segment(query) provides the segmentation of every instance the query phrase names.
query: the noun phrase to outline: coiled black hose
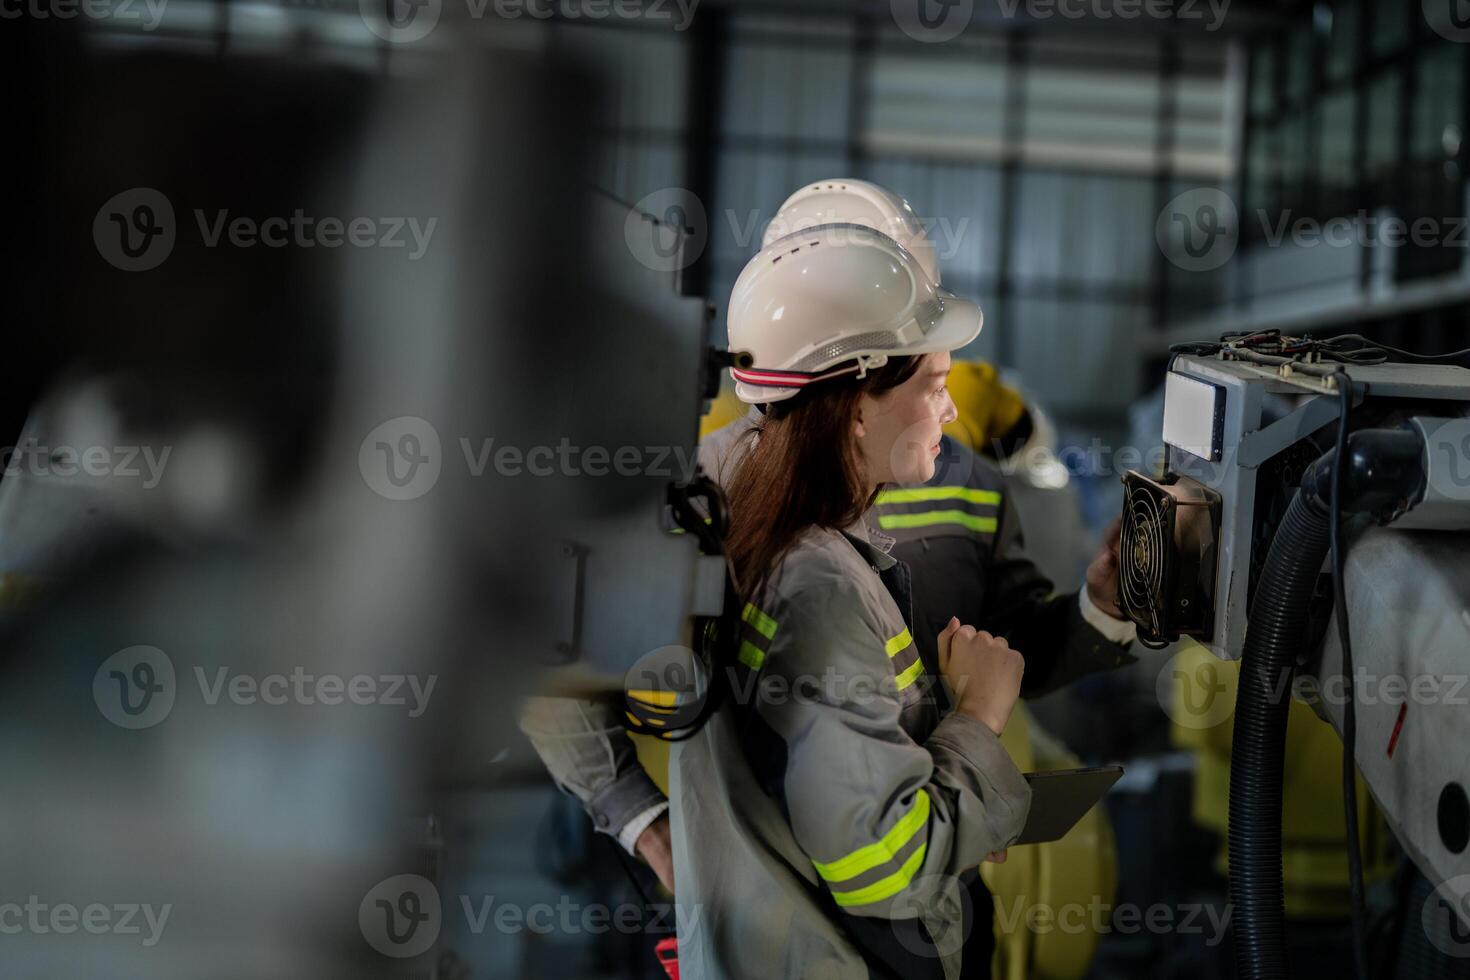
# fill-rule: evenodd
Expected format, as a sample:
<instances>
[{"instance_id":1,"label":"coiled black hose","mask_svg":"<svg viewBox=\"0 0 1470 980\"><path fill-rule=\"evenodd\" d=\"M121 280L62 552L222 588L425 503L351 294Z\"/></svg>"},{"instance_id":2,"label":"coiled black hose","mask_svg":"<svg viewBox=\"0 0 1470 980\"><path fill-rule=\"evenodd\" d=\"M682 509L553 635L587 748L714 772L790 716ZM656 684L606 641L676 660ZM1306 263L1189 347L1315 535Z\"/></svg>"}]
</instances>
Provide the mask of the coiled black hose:
<instances>
[{"instance_id":1,"label":"coiled black hose","mask_svg":"<svg viewBox=\"0 0 1470 980\"><path fill-rule=\"evenodd\" d=\"M1273 539L1251 608L1241 668L1234 723L1229 806L1229 869L1237 974L1243 980L1274 980L1287 977L1281 847L1282 779L1291 680L1297 654L1304 648L1308 606L1329 547L1332 515L1329 503L1334 450L1309 467ZM1351 435L1343 468L1340 505L1343 513L1380 512L1407 507L1422 491L1421 440L1408 430L1364 430Z\"/></svg>"}]
</instances>

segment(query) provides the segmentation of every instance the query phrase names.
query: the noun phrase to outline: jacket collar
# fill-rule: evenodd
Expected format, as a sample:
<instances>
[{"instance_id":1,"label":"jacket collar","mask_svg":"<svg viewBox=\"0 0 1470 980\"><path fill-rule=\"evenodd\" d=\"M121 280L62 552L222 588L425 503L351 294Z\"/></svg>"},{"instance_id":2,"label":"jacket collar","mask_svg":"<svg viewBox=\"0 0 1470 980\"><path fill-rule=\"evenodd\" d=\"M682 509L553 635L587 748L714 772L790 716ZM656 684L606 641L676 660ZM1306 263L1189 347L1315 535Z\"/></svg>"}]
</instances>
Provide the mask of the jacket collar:
<instances>
[{"instance_id":1,"label":"jacket collar","mask_svg":"<svg viewBox=\"0 0 1470 980\"><path fill-rule=\"evenodd\" d=\"M867 563L881 572L897 564L897 560L890 553L896 539L870 526L865 516L841 532Z\"/></svg>"}]
</instances>

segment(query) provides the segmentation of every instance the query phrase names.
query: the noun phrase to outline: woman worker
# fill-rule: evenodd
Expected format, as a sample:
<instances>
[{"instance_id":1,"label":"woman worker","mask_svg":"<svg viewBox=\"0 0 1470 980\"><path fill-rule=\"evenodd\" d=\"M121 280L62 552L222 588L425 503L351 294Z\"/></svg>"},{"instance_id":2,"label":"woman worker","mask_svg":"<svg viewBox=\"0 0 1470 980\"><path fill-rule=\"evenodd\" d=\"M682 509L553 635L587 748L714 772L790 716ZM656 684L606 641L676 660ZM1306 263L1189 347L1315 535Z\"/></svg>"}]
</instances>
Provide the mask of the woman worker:
<instances>
[{"instance_id":1,"label":"woman worker","mask_svg":"<svg viewBox=\"0 0 1470 980\"><path fill-rule=\"evenodd\" d=\"M893 541L866 527L861 517L887 483L920 484L932 477L943 425L956 415L945 384L951 352L975 339L983 321L978 307L938 288L909 251L867 226L837 224L794 233L769 244L748 263L733 289L728 320L731 348L752 354L752 367L732 370L742 401L769 406L728 480L731 525L726 547L744 604L733 694L698 735L674 748L671 791L682 977L954 977L988 975L988 955L965 957L966 942L991 926L965 920L977 864L1007 847L1023 829L1030 789L998 740L1020 690L1024 659L1004 641L952 620L938 638L937 664L953 692L953 710L944 716L911 634L908 569L888 554Z\"/></svg>"}]
</instances>

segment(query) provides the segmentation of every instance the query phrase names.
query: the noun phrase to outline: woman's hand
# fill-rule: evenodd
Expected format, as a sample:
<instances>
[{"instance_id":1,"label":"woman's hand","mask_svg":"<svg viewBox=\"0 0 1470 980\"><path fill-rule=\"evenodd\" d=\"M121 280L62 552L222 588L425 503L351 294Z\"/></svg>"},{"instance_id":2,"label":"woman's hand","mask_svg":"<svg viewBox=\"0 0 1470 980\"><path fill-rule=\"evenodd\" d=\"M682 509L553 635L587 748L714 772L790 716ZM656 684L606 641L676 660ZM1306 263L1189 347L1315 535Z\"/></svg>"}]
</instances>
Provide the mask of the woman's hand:
<instances>
[{"instance_id":1,"label":"woman's hand","mask_svg":"<svg viewBox=\"0 0 1470 980\"><path fill-rule=\"evenodd\" d=\"M1010 648L1006 640L961 624L953 617L938 638L939 666L944 678L955 692L957 710L987 725L997 736L1001 734L1019 697L1024 661L1020 653Z\"/></svg>"},{"instance_id":2,"label":"woman's hand","mask_svg":"<svg viewBox=\"0 0 1470 980\"><path fill-rule=\"evenodd\" d=\"M665 811L646 828L639 837L635 845L635 849L638 855L649 864L664 887L671 895L674 891L674 873L669 816Z\"/></svg>"},{"instance_id":3,"label":"woman's hand","mask_svg":"<svg viewBox=\"0 0 1470 980\"><path fill-rule=\"evenodd\" d=\"M1127 620L1117 603L1119 576L1119 554L1121 523L1121 517L1113 520L1105 530L1098 548L1086 572L1085 585L1093 605L1107 615L1117 620Z\"/></svg>"}]
</instances>

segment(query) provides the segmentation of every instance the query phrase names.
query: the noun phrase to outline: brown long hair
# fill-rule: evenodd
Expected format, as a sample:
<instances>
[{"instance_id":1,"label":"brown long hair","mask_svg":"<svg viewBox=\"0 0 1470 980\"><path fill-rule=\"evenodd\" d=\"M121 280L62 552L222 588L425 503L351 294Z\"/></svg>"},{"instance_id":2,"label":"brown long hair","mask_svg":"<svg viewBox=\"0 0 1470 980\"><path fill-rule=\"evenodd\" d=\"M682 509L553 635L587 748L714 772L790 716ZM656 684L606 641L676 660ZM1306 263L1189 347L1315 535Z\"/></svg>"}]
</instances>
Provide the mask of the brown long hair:
<instances>
[{"instance_id":1,"label":"brown long hair","mask_svg":"<svg viewBox=\"0 0 1470 980\"><path fill-rule=\"evenodd\" d=\"M759 426L742 438L756 440L735 470L727 489L730 517L726 546L743 601L755 601L799 536L809 527L844 529L857 521L873 502L864 478L853 428L862 395L876 396L900 385L916 372L922 357L898 357L860 379L850 376L817 383L788 400L772 403Z\"/></svg>"}]
</instances>

